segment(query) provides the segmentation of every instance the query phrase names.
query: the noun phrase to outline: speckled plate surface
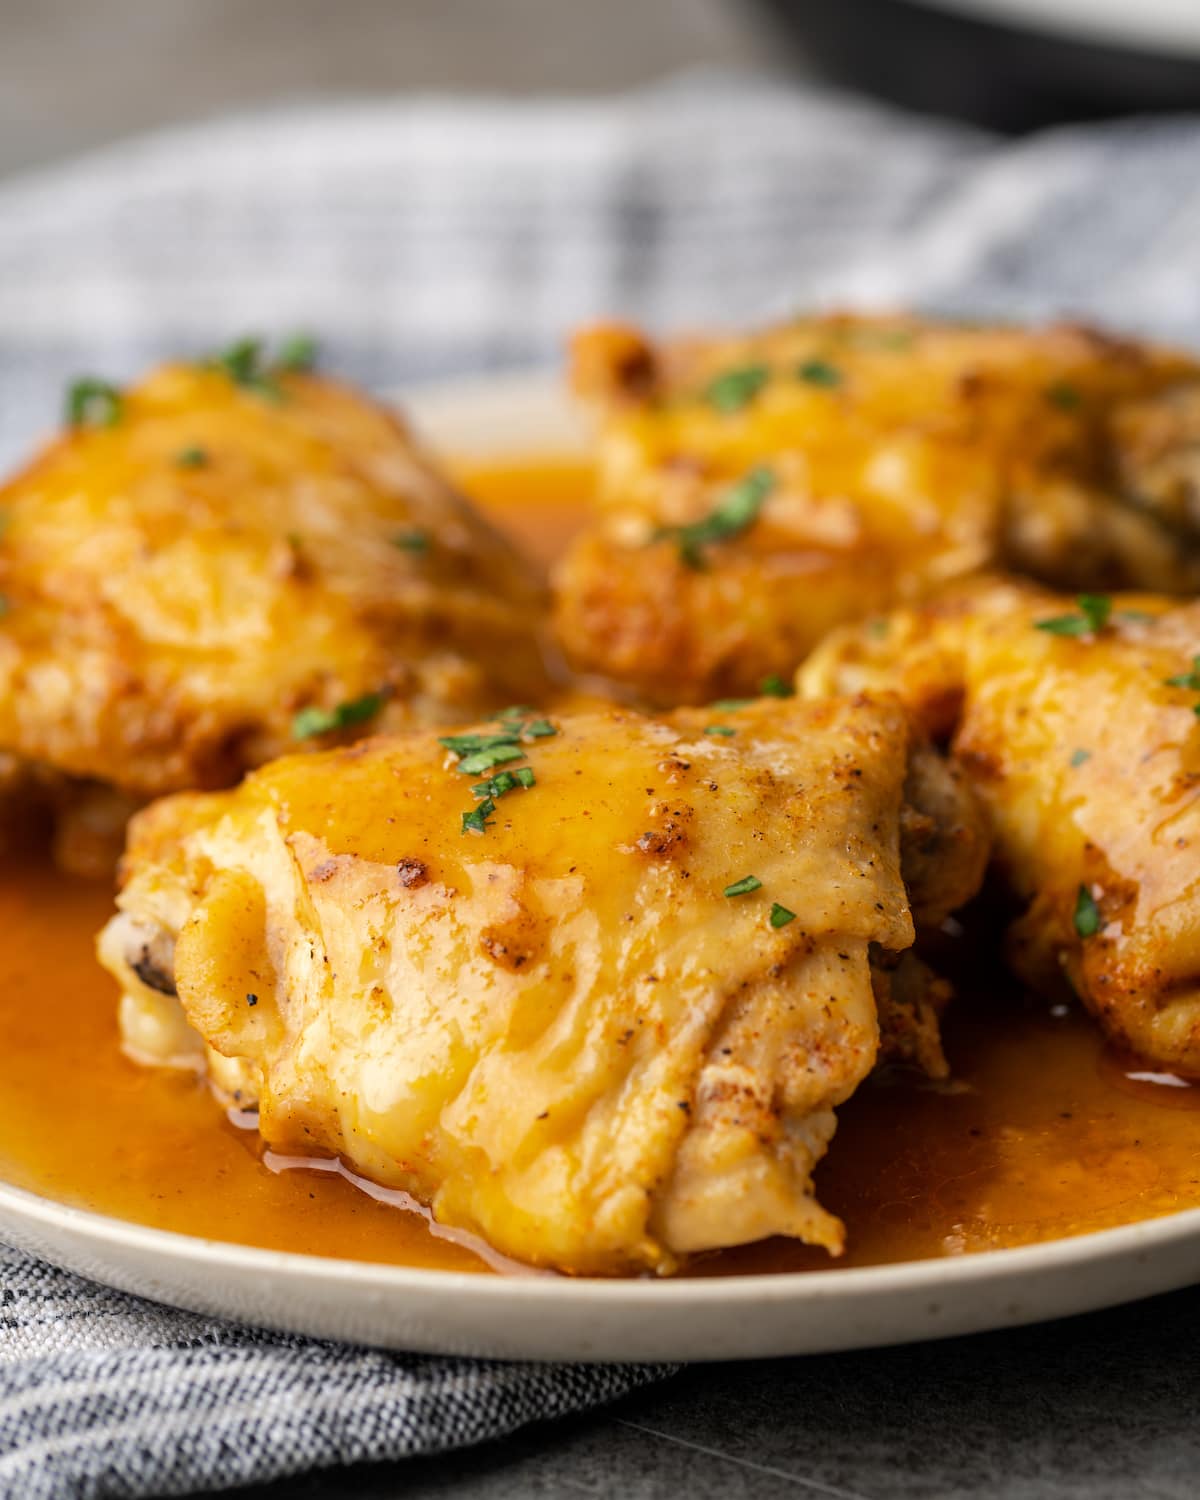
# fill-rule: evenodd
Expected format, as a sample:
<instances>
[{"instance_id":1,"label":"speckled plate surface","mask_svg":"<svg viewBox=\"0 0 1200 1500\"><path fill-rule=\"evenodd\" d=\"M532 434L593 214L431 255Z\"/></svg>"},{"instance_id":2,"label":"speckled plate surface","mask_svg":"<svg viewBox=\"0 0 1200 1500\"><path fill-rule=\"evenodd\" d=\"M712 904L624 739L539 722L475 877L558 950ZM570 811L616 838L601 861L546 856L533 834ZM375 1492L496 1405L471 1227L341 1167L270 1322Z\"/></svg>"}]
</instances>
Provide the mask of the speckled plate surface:
<instances>
[{"instance_id":1,"label":"speckled plate surface","mask_svg":"<svg viewBox=\"0 0 1200 1500\"><path fill-rule=\"evenodd\" d=\"M627 1281L577 1280L544 1275L498 1276L412 1269L257 1249L153 1229L82 1210L0 1183L0 1235L10 1242L102 1283L191 1310L305 1334L409 1350L557 1360L712 1360L808 1353L912 1341L1004 1327L1092 1310L1182 1287L1200 1278L1200 1209L1043 1245L888 1266L774 1275ZM573 447L581 438L575 419L550 380L520 377L417 392L405 402L433 444L468 456Z\"/></svg>"}]
</instances>

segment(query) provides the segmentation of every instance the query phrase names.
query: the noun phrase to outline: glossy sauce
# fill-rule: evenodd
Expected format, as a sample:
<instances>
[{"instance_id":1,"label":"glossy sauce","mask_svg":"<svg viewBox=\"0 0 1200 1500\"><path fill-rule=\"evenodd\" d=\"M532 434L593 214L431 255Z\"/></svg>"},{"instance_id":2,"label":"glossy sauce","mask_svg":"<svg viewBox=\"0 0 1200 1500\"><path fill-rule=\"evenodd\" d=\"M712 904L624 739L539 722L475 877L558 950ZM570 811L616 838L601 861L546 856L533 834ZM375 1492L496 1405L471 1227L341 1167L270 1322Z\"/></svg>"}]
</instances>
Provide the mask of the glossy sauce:
<instances>
[{"instance_id":1,"label":"glossy sauce","mask_svg":"<svg viewBox=\"0 0 1200 1500\"><path fill-rule=\"evenodd\" d=\"M826 1268L939 1256L1060 1237L1200 1205L1200 1089L1137 1079L1104 1049L1093 1026L1075 1010L1031 1004L1015 993L979 997L965 991L951 1010L945 1029L954 1082L937 1087L901 1074L870 1081L839 1112L839 1132L816 1177L820 1198L847 1222L849 1251L839 1263L793 1242L774 1241L700 1259L693 1274ZM420 1217L375 1201L329 1171L269 1169L255 1132L232 1124L198 1077L137 1067L118 1048L115 986L93 959L93 937L112 910L108 887L60 877L38 854L8 856L0 887L0 1178L59 1200L150 1225L254 1245L376 1261L479 1271L489 1268L469 1250L433 1235ZM554 555L578 524L588 471L575 461L460 470L465 486L504 526L544 558Z\"/></svg>"}]
</instances>

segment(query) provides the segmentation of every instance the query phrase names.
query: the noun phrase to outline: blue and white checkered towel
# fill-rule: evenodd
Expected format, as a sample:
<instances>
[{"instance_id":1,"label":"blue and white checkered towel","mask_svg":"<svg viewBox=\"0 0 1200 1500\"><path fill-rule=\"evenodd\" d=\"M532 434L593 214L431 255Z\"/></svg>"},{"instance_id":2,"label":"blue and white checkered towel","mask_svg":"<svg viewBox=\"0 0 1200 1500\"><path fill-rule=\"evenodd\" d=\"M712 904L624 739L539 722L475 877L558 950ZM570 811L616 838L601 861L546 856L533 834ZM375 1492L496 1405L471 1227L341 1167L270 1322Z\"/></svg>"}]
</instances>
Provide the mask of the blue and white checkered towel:
<instances>
[{"instance_id":1,"label":"blue and white checkered towel","mask_svg":"<svg viewBox=\"0 0 1200 1500\"><path fill-rule=\"evenodd\" d=\"M0 462L9 463L56 422L64 383L84 371L127 378L159 355L216 348L242 332L307 329L320 335L330 366L379 388L436 375L552 361L572 323L617 313L660 326L765 318L814 301L905 302L977 315L1086 315L1200 346L1200 122L1181 120L1064 131L1012 145L963 129L899 117L860 102L702 75L616 101L523 103L446 100L359 102L239 118L110 148L77 163L0 185ZM0 1494L31 1500L172 1494L222 1488L309 1468L460 1446L618 1395L661 1371L533 1366L395 1356L243 1330L123 1298L8 1251L0 1259Z\"/></svg>"}]
</instances>

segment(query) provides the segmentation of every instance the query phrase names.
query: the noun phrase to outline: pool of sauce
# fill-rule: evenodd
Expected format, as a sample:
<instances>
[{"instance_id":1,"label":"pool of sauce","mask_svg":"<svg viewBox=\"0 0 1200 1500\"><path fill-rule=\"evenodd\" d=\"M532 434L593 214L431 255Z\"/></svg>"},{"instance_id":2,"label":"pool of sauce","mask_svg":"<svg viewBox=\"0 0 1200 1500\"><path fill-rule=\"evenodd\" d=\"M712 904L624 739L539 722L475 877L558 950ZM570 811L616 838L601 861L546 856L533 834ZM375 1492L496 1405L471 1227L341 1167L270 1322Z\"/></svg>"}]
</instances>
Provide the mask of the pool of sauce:
<instances>
[{"instance_id":1,"label":"pool of sauce","mask_svg":"<svg viewBox=\"0 0 1200 1500\"><path fill-rule=\"evenodd\" d=\"M839 1112L839 1131L816 1180L822 1202L847 1222L848 1250L840 1262L793 1242L774 1241L699 1259L691 1274L799 1270L892 1262L1022 1244L1123 1224L1200 1204L1200 1089L1146 1076L1107 1053L1091 1023L1074 1008L1031 1003L1017 992L974 995L967 990L952 1007L945 1030L954 1081L935 1086L902 1072L870 1081ZM0 1179L64 1202L153 1226L257 1246L407 1265L488 1272L470 1249L434 1237L421 1218L375 1201L329 1171L270 1170L254 1131L237 1127L217 1105L203 1081L189 1074L139 1068L118 1050L115 985L93 960L93 937L112 910L108 885L63 878L35 852L5 857L0 882ZM505 527L545 559L559 549L577 525L589 475L579 463L568 461L460 470L465 486Z\"/></svg>"}]
</instances>

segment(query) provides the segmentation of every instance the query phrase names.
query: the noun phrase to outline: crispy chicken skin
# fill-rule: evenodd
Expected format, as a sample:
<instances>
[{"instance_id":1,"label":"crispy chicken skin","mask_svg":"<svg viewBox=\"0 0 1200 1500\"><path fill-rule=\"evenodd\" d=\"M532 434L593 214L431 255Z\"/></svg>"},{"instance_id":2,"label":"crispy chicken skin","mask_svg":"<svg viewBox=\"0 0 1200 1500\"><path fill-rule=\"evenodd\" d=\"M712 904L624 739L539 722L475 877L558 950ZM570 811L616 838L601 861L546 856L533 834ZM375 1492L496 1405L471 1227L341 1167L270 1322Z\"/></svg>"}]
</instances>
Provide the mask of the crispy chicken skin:
<instances>
[{"instance_id":1,"label":"crispy chicken skin","mask_svg":"<svg viewBox=\"0 0 1200 1500\"><path fill-rule=\"evenodd\" d=\"M475 781L431 732L377 738L315 757L288 757L250 775L236 792L174 796L134 818L117 915L101 935L101 959L120 980L126 1041L157 1061L177 1060L204 1041L217 1085L258 1108L261 1134L277 1150L337 1154L372 1180L413 1193L444 1223L478 1233L504 1254L575 1273L670 1272L689 1253L783 1233L840 1252L843 1226L815 1201L810 1175L835 1130L834 1110L873 1068L879 1045L871 956L894 968L915 934L901 869L902 820L942 819L948 860L977 883L980 862L954 782L915 777L923 808L907 807L911 725L894 699L752 704L722 719L734 734L704 734L710 715L690 710L658 720L617 708L522 722L520 763L536 779L495 796L485 831L461 828ZM751 874L762 884L743 893L726 890Z\"/></svg>"},{"instance_id":2,"label":"crispy chicken skin","mask_svg":"<svg viewBox=\"0 0 1200 1500\"><path fill-rule=\"evenodd\" d=\"M53 793L66 817L61 841L68 863L86 863L87 815L98 828L97 803L110 809L115 829L136 803L171 790L229 785L246 769L294 747L293 719L299 710L356 705L348 717L362 730L457 721L546 689L538 638L543 596L534 572L434 471L395 416L345 386L297 372L240 383L221 367L179 365L162 369L125 394L110 421L72 429L0 491L0 587L7 607L0 621L0 749L27 765L30 785Z\"/></svg>"},{"instance_id":3,"label":"crispy chicken skin","mask_svg":"<svg viewBox=\"0 0 1200 1500\"><path fill-rule=\"evenodd\" d=\"M601 413L599 513L556 570L556 631L570 661L660 703L693 702L756 689L764 675L789 673L828 629L879 609L920 599L948 580L989 567L1006 567L1066 588L1142 587L1181 593L1200 588L1200 367L1192 359L1071 327L1028 330L887 318L826 317L801 320L749 336L683 340L657 347L628 327L600 327L579 335L574 346L574 385Z\"/></svg>"},{"instance_id":4,"label":"crispy chicken skin","mask_svg":"<svg viewBox=\"0 0 1200 1500\"><path fill-rule=\"evenodd\" d=\"M933 734L946 737L988 811L1000 869L1025 909L1009 934L1013 964L1029 983L1051 994L1066 979L1113 1040L1157 1066L1200 1077L1200 606L1142 594L1090 601L1091 615L1074 600L1030 585L983 581L957 588L938 601L834 634L810 659L799 678L806 692L887 688L900 692Z\"/></svg>"}]
</instances>

